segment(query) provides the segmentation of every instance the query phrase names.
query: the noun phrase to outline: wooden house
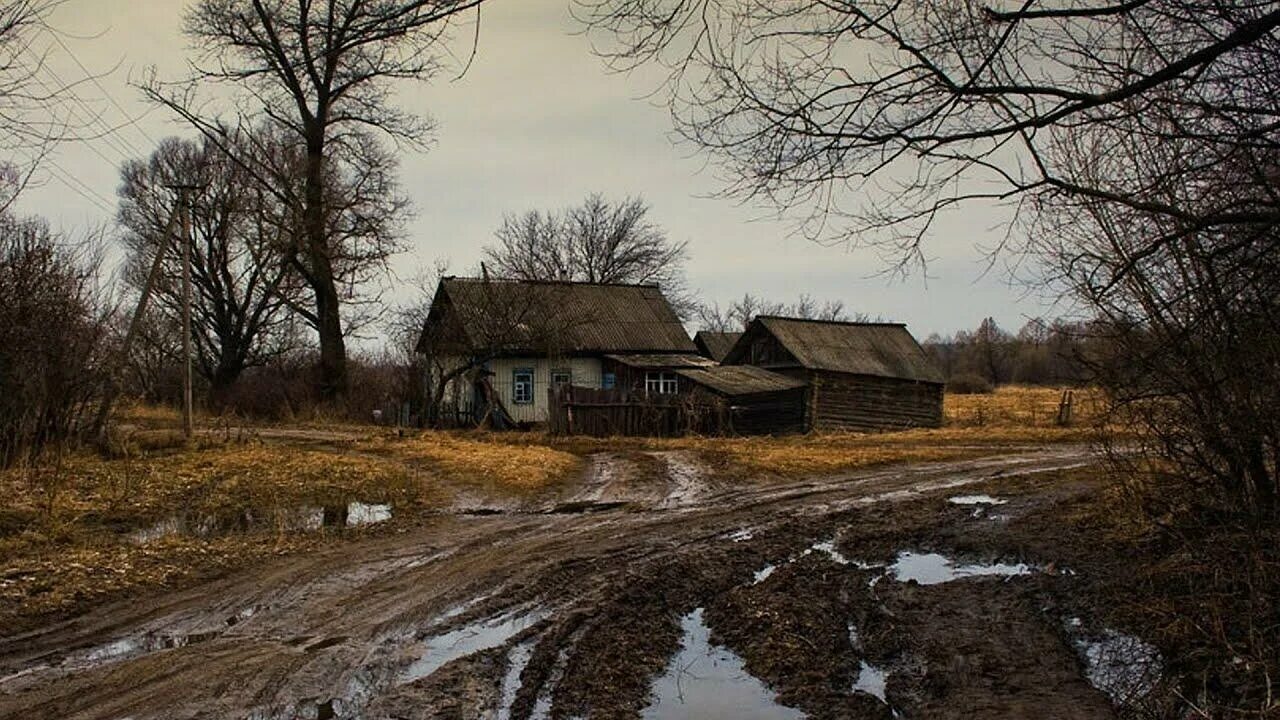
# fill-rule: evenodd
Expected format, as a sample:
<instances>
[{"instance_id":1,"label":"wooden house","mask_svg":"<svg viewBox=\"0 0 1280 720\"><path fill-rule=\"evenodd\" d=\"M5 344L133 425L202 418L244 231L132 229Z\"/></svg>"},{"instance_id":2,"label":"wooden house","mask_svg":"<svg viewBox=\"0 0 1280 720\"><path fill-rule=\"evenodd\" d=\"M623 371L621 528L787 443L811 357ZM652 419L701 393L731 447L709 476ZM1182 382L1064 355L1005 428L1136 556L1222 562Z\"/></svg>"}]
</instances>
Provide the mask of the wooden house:
<instances>
[{"instance_id":1,"label":"wooden house","mask_svg":"<svg viewBox=\"0 0 1280 720\"><path fill-rule=\"evenodd\" d=\"M744 435L775 435L805 432L807 419L806 410L807 384L801 380L751 365L729 366L722 365L702 368L677 370L678 375L691 386L687 392L695 403L717 406L723 415L720 432Z\"/></svg>"},{"instance_id":2,"label":"wooden house","mask_svg":"<svg viewBox=\"0 0 1280 720\"><path fill-rule=\"evenodd\" d=\"M788 376L807 385L805 404L806 429L872 431L941 426L944 379L902 323L852 323L763 316L755 319L724 358L723 365L750 365Z\"/></svg>"},{"instance_id":3,"label":"wooden house","mask_svg":"<svg viewBox=\"0 0 1280 720\"><path fill-rule=\"evenodd\" d=\"M675 370L706 365L667 299L657 286L447 277L440 281L416 349L427 359L430 388L440 388L442 413L468 422L489 413L493 418L518 424L546 422L549 388L565 384L594 389L631 388L658 394L675 394L680 386Z\"/></svg>"}]
</instances>

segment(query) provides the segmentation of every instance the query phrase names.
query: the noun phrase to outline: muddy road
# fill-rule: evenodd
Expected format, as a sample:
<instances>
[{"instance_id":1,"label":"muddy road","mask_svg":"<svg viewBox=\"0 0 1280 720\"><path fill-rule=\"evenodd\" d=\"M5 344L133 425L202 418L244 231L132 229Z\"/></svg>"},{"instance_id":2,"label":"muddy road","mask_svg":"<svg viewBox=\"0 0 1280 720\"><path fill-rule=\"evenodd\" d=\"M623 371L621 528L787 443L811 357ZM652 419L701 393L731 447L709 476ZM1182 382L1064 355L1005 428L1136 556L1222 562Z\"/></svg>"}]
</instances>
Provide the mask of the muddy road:
<instances>
[{"instance_id":1,"label":"muddy road","mask_svg":"<svg viewBox=\"0 0 1280 720\"><path fill-rule=\"evenodd\" d=\"M1060 480L1090 460L1083 447L1023 449L997 458L891 467L831 478L734 484L712 480L693 456L680 453L596 455L581 485L516 507L472 501L417 528L333 546L308 556L288 558L188 590L109 605L79 618L0 640L0 718L669 718L1112 717L1113 702L1142 689L1143 673L1158 663L1141 642L1095 625L1075 595L1087 569L1067 566L1042 526L1058 505L1094 491L1090 484Z\"/></svg>"}]
</instances>

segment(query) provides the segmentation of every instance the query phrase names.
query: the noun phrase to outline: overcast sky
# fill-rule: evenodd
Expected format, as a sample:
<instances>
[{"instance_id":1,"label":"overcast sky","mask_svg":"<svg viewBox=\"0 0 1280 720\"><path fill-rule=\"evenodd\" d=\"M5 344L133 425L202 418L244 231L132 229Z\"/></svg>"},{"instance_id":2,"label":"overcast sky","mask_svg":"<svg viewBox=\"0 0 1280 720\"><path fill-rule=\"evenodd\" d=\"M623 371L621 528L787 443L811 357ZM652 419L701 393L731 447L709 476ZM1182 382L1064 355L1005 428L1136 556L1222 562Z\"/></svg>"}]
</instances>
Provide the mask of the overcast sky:
<instances>
[{"instance_id":1,"label":"overcast sky","mask_svg":"<svg viewBox=\"0 0 1280 720\"><path fill-rule=\"evenodd\" d=\"M981 208L964 209L935 224L929 242L929 276L892 281L879 274L883 267L875 254L817 245L789 235L789 226L760 209L708 197L721 187L694 148L674 143L668 113L642 97L656 86L655 76L611 74L591 52L588 40L576 32L565 0L494 0L483 7L478 54L464 78L403 85L399 102L405 107L431 116L439 125L434 147L425 152L406 152L402 159L402 182L418 213L410 228L410 250L394 264L397 275L405 279L443 259L459 272L475 266L504 213L571 206L593 191L614 198L640 194L652 205L651 218L690 247L689 280L704 298L725 304L747 292L787 302L806 292L819 300L842 299L849 310L906 322L917 337L975 327L984 316L994 316L1001 325L1015 330L1028 318L1054 312L1045 299L1010 285L1002 272L983 273L986 262L979 248L1001 238L1000 213ZM40 186L27 191L21 210L46 216L59 228L74 232L112 222L119 165L125 157L146 155L161 136L190 133L162 110L148 108L131 84L153 65L163 80L184 75L188 44L179 29L184 2L173 0L68 0L53 19L69 52L45 37L52 50L44 81L72 85L84 103L71 106L86 122L91 113L115 132L59 148ZM101 78L89 81L77 62Z\"/></svg>"}]
</instances>

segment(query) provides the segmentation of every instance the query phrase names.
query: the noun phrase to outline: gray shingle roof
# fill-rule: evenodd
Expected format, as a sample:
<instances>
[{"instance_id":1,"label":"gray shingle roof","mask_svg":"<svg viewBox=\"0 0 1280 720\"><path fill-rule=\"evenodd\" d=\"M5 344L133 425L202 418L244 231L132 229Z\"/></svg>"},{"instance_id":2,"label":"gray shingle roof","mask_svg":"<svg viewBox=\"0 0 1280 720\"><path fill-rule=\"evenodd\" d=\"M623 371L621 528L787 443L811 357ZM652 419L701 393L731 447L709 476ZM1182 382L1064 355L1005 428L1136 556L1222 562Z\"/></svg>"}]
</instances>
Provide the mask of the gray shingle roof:
<instances>
[{"instance_id":1,"label":"gray shingle roof","mask_svg":"<svg viewBox=\"0 0 1280 720\"><path fill-rule=\"evenodd\" d=\"M658 286L488 279L447 277L441 280L419 347L425 347L429 336L435 334L438 345L467 347L500 346L504 352L559 353L697 353L696 347Z\"/></svg>"},{"instance_id":2,"label":"gray shingle roof","mask_svg":"<svg viewBox=\"0 0 1280 720\"><path fill-rule=\"evenodd\" d=\"M703 368L716 365L715 361L697 354L646 353L644 354L607 354L605 357L633 368L644 369Z\"/></svg>"},{"instance_id":3,"label":"gray shingle roof","mask_svg":"<svg viewBox=\"0 0 1280 720\"><path fill-rule=\"evenodd\" d=\"M755 318L747 334L762 329L771 334L804 368L911 380L942 384L944 378L903 324L891 323L851 323L766 316ZM733 364L750 360L742 357L747 351L746 343L739 343L725 360Z\"/></svg>"},{"instance_id":4,"label":"gray shingle roof","mask_svg":"<svg viewBox=\"0 0 1280 720\"><path fill-rule=\"evenodd\" d=\"M675 371L680 375L698 384L725 395L734 396L794 389L806 386L806 382L755 366L745 365L723 365L701 369L683 369Z\"/></svg>"}]
</instances>

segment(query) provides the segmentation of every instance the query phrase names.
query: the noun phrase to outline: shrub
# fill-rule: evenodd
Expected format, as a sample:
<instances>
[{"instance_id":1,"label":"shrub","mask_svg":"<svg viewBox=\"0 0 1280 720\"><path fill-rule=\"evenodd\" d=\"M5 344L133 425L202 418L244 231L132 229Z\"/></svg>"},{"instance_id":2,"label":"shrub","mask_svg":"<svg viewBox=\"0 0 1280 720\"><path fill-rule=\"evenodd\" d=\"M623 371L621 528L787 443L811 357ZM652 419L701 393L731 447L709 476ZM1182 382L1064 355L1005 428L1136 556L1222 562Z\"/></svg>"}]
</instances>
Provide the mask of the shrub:
<instances>
[{"instance_id":1,"label":"shrub","mask_svg":"<svg viewBox=\"0 0 1280 720\"><path fill-rule=\"evenodd\" d=\"M972 394L990 394L994 388L988 380L975 374L963 373L953 377L946 383L946 392L963 395Z\"/></svg>"}]
</instances>

